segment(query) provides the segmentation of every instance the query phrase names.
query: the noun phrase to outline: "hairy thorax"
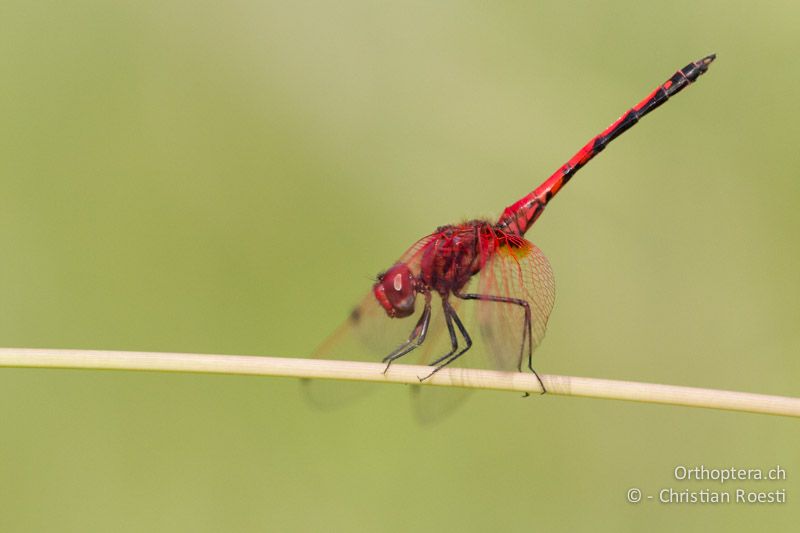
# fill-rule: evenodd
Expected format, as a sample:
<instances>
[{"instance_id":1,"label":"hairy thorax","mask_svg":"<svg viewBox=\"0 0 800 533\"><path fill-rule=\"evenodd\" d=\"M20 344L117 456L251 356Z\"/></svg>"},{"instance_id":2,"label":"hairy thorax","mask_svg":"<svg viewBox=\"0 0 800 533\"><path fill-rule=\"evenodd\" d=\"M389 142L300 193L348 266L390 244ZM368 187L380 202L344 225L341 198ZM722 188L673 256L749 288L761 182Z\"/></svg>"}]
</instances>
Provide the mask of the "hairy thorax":
<instances>
[{"instance_id":1,"label":"hairy thorax","mask_svg":"<svg viewBox=\"0 0 800 533\"><path fill-rule=\"evenodd\" d=\"M473 220L462 224L443 226L437 229L432 240L426 244L421 255L419 280L426 288L442 295L458 291L467 284L471 277L480 271L497 246L499 233L504 235L490 223L482 220Z\"/></svg>"}]
</instances>

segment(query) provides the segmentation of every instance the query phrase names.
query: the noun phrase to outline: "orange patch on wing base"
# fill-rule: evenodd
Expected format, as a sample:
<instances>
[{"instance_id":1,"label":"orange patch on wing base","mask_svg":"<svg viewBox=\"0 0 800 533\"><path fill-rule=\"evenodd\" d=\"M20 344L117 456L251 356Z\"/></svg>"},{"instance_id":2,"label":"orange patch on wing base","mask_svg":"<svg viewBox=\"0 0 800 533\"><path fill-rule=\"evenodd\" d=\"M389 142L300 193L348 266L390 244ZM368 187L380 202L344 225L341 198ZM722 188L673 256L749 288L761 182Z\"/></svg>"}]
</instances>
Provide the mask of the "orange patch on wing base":
<instances>
[{"instance_id":1,"label":"orange patch on wing base","mask_svg":"<svg viewBox=\"0 0 800 533\"><path fill-rule=\"evenodd\" d=\"M516 259L521 259L528 256L531 252L532 246L529 241L521 239L504 243L498 247L496 253L501 256L512 257Z\"/></svg>"}]
</instances>

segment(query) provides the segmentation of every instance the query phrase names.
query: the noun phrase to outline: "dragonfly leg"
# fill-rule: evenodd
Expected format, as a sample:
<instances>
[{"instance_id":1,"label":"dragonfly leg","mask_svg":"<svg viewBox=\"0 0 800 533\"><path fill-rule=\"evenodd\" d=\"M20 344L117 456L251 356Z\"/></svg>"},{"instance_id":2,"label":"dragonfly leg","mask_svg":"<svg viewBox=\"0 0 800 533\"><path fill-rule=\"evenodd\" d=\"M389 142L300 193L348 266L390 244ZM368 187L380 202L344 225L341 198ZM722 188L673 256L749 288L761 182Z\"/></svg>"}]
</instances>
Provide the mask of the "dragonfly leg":
<instances>
[{"instance_id":1,"label":"dragonfly leg","mask_svg":"<svg viewBox=\"0 0 800 533\"><path fill-rule=\"evenodd\" d=\"M522 362L525 352L526 338L527 340L528 354L528 367L536 377L542 389L542 394L546 393L546 388L540 377L533 367L532 362L533 347L532 338L532 317L529 303L522 299L490 295L467 293L469 294L454 293L455 296L466 300L472 300L487 301L517 305L523 308L525 312L523 330L523 334L517 366L520 372L522 369Z\"/></svg>"},{"instance_id":2,"label":"dragonfly leg","mask_svg":"<svg viewBox=\"0 0 800 533\"><path fill-rule=\"evenodd\" d=\"M451 350L443 356L431 362L429 366L435 366L446 359L450 358L458 349L458 339L456 334L450 309L452 308L447 300L442 300L443 311L445 320L450 338L451 346Z\"/></svg>"},{"instance_id":3,"label":"dragonfly leg","mask_svg":"<svg viewBox=\"0 0 800 533\"><path fill-rule=\"evenodd\" d=\"M385 357L383 358L382 362L387 363L383 373L387 372L393 361L407 354L412 351L423 343L426 337L431 317L431 299L430 294L426 294L426 298L423 313L406 341Z\"/></svg>"},{"instance_id":4,"label":"dragonfly leg","mask_svg":"<svg viewBox=\"0 0 800 533\"><path fill-rule=\"evenodd\" d=\"M449 353L433 361L429 366L435 366L434 370L419 381L424 381L446 366L450 364L471 348L472 344L472 340L463 324L451 304L446 299L442 299L442 303L446 321L451 335L451 343L453 347ZM466 346L455 354L458 347L456 337L453 328L453 321L464 339Z\"/></svg>"}]
</instances>

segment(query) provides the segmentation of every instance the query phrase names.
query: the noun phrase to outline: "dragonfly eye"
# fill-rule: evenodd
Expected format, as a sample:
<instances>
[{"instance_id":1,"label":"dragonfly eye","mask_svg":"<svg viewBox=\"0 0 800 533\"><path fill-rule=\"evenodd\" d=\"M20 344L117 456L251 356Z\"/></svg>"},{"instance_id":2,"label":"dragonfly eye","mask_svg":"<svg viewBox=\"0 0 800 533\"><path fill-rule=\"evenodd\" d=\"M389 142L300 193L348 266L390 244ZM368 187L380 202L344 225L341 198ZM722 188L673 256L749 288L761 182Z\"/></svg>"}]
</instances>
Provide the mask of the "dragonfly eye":
<instances>
[{"instance_id":1,"label":"dragonfly eye","mask_svg":"<svg viewBox=\"0 0 800 533\"><path fill-rule=\"evenodd\" d=\"M414 278L406 263L398 263L379 276L373 288L374 295L389 317L395 318L404 318L414 313L416 295Z\"/></svg>"}]
</instances>

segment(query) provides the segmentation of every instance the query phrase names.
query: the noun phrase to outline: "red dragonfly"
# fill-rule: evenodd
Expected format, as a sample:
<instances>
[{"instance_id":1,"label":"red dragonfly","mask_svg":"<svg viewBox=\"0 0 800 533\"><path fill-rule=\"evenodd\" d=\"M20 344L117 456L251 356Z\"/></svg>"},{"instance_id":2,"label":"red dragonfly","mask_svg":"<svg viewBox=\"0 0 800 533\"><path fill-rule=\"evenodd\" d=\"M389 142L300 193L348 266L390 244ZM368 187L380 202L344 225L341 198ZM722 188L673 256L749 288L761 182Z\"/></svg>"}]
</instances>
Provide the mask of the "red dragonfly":
<instances>
[{"instance_id":1,"label":"red dragonfly","mask_svg":"<svg viewBox=\"0 0 800 533\"><path fill-rule=\"evenodd\" d=\"M462 318L461 306L472 317L482 335L484 355L490 359L489 366L503 370L522 370L523 360L539 380L543 393L546 389L532 365L533 350L541 342L554 301L554 279L549 262L538 248L523 237L542 213L549 202L575 174L611 142L651 112L704 74L715 57L714 53L682 68L640 102L589 142L536 189L505 209L496 224L486 220L473 220L459 224L442 226L410 247L393 266L378 275L371 292L352 312L347 322L317 350L316 356L331 357L339 349L341 357L352 357L359 348L341 341L346 338L358 340L375 358L383 356L387 371L393 362L421 347L433 369L422 381L463 356L473 345L472 330ZM433 296L438 296L442 314L437 319L433 307ZM420 317L409 322L402 320L418 313ZM389 348L379 352L386 343L392 343ZM393 324L402 324L400 331Z\"/></svg>"}]
</instances>

